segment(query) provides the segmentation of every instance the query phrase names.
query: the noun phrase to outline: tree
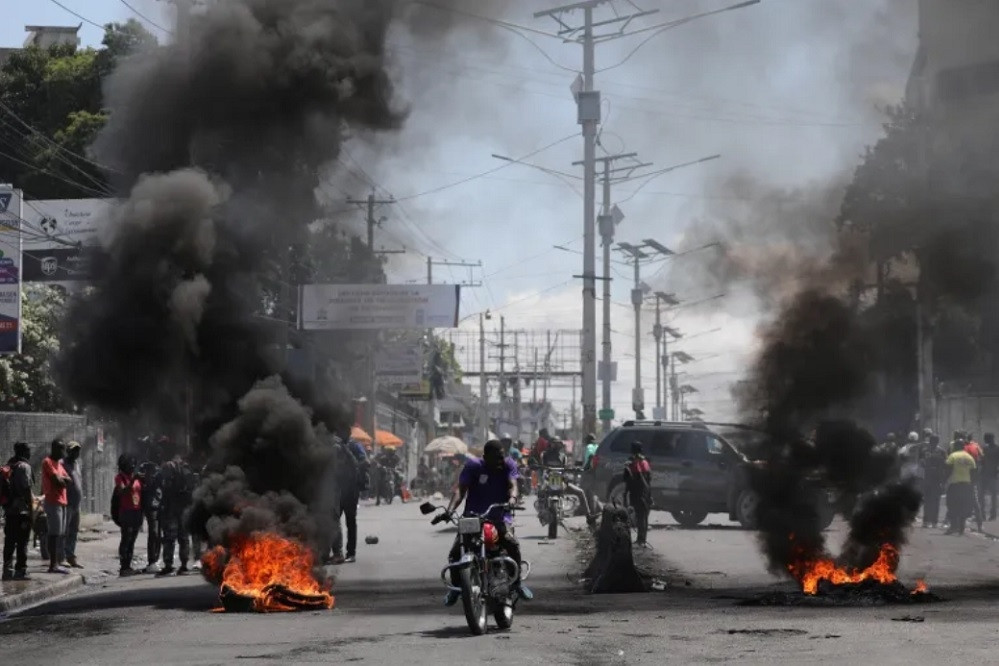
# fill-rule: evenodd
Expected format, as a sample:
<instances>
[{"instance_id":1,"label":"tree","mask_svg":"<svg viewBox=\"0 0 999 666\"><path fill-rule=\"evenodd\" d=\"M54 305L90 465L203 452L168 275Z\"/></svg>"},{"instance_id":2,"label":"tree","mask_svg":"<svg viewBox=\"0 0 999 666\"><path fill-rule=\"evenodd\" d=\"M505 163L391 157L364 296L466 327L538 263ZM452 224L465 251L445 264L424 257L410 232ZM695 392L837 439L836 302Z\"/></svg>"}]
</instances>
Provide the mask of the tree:
<instances>
[{"instance_id":1,"label":"tree","mask_svg":"<svg viewBox=\"0 0 999 666\"><path fill-rule=\"evenodd\" d=\"M59 350L59 330L65 310L66 294L62 288L44 285L26 285L22 294L22 353L15 355L0 357L0 406L3 410L23 412L61 412L71 408L53 378L50 364Z\"/></svg>"},{"instance_id":2,"label":"tree","mask_svg":"<svg viewBox=\"0 0 999 666\"><path fill-rule=\"evenodd\" d=\"M131 20L126 23L107 25L102 49L79 49L71 45L60 45L45 49L30 47L13 53L0 70L0 154L0 182L12 183L25 191L29 199L105 197L110 190L105 172L87 157L88 147L105 123L107 116L103 109L102 82L120 60L139 49L156 45L156 39L136 21Z\"/></svg>"}]
</instances>

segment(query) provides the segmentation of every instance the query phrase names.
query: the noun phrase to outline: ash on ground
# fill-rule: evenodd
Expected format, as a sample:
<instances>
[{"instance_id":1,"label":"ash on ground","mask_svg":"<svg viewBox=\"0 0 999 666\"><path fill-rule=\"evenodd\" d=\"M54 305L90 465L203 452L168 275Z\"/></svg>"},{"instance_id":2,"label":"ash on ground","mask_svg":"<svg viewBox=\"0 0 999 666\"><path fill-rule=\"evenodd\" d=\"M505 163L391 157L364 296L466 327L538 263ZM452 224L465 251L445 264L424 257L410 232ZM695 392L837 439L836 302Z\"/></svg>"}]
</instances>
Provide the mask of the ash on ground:
<instances>
[{"instance_id":1,"label":"ash on ground","mask_svg":"<svg viewBox=\"0 0 999 666\"><path fill-rule=\"evenodd\" d=\"M860 583L833 585L822 580L817 594L811 595L800 592L773 591L737 601L737 605L754 607L771 606L834 607L862 607L896 605L913 605L942 602L944 599L929 591L912 591L899 582L884 584L873 581L865 581Z\"/></svg>"}]
</instances>

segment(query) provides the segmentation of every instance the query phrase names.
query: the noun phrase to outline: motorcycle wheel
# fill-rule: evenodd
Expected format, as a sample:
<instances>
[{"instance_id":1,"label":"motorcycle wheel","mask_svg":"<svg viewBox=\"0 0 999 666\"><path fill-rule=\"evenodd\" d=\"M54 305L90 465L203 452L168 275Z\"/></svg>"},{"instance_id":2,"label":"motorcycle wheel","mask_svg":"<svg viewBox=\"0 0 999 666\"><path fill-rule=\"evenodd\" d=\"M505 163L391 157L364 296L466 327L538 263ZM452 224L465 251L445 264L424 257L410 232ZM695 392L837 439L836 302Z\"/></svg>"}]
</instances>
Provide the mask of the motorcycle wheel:
<instances>
[{"instance_id":1,"label":"motorcycle wheel","mask_svg":"<svg viewBox=\"0 0 999 666\"><path fill-rule=\"evenodd\" d=\"M477 565L473 564L460 570L460 586L464 612L468 626L473 635L482 635L486 632L487 622L487 609L482 589L481 576Z\"/></svg>"},{"instance_id":2,"label":"motorcycle wheel","mask_svg":"<svg viewBox=\"0 0 999 666\"><path fill-rule=\"evenodd\" d=\"M550 520L548 524L548 539L553 540L557 538L558 531L558 527L559 519L557 515L552 515Z\"/></svg>"},{"instance_id":3,"label":"motorcycle wheel","mask_svg":"<svg viewBox=\"0 0 999 666\"><path fill-rule=\"evenodd\" d=\"M494 610L493 615L497 627L501 629L508 629L512 626L514 613L513 597L502 600Z\"/></svg>"}]
</instances>

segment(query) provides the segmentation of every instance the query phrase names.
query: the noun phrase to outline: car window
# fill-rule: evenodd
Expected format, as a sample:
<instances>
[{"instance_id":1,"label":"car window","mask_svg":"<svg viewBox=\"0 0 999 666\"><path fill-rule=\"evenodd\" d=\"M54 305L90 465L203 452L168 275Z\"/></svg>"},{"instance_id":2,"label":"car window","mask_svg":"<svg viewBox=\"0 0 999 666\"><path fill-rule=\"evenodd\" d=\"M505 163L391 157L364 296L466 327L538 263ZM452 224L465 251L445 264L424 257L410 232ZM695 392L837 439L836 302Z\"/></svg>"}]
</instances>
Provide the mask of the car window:
<instances>
[{"instance_id":1,"label":"car window","mask_svg":"<svg viewBox=\"0 0 999 666\"><path fill-rule=\"evenodd\" d=\"M671 458L677 455L676 445L677 433L673 431L665 430L656 430L650 446L646 451L649 451L648 456L652 458Z\"/></svg>"},{"instance_id":2,"label":"car window","mask_svg":"<svg viewBox=\"0 0 999 666\"><path fill-rule=\"evenodd\" d=\"M619 430L607 436L610 439L608 448L610 452L621 454L629 454L631 438L623 431Z\"/></svg>"},{"instance_id":3,"label":"car window","mask_svg":"<svg viewBox=\"0 0 999 666\"><path fill-rule=\"evenodd\" d=\"M693 460L706 460L709 456L709 446L707 433L698 431L680 432L675 445L677 456L684 459Z\"/></svg>"},{"instance_id":4,"label":"car window","mask_svg":"<svg viewBox=\"0 0 999 666\"><path fill-rule=\"evenodd\" d=\"M616 453L630 455L631 451L631 444L636 441L642 443L643 453L648 457L651 455L655 445L656 437L661 431L656 430L649 428L636 428L627 430L619 430L615 439L611 444L610 451Z\"/></svg>"},{"instance_id":5,"label":"car window","mask_svg":"<svg viewBox=\"0 0 999 666\"><path fill-rule=\"evenodd\" d=\"M708 435L707 438L707 443L708 453L712 455L725 455L727 448L724 442L716 436Z\"/></svg>"}]
</instances>

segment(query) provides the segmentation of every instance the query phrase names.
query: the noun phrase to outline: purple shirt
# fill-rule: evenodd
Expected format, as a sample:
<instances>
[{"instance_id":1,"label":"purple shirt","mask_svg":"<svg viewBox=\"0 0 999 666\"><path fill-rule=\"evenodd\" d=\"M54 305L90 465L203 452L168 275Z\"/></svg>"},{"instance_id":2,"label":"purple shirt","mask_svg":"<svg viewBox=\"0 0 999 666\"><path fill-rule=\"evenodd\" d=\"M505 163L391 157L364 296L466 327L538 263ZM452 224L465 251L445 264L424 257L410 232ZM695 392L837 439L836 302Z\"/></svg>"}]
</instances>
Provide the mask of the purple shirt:
<instances>
[{"instance_id":1,"label":"purple shirt","mask_svg":"<svg viewBox=\"0 0 999 666\"><path fill-rule=\"evenodd\" d=\"M511 481L516 481L519 477L516 464L511 458L504 458L504 466L498 469L491 469L486 466L483 460L476 458L469 458L459 476L459 484L468 488L465 503L465 514L480 514L494 504L506 503L509 499L509 486ZM509 512L505 512L502 519L507 523L512 523L512 516ZM497 519L499 515L491 515L491 519Z\"/></svg>"}]
</instances>

